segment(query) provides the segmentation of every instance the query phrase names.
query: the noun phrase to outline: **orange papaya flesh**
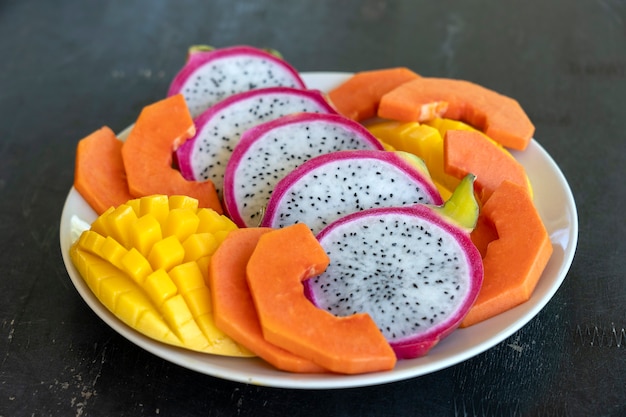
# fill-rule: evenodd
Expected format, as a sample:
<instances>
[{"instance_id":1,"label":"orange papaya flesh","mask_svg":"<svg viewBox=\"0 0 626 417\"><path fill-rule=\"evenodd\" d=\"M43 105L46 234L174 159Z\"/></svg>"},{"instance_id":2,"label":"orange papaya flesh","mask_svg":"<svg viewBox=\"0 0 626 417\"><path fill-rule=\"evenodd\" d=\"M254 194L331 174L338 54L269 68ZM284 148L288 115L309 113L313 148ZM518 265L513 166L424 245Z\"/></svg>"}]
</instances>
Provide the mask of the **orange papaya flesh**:
<instances>
[{"instance_id":1,"label":"orange papaya flesh","mask_svg":"<svg viewBox=\"0 0 626 417\"><path fill-rule=\"evenodd\" d=\"M489 198L502 181L507 180L522 186L530 196L529 184L524 167L508 153L504 151L480 132L464 130L448 130L445 135L443 145L443 162L445 172L460 179L469 173L476 175L475 186L483 204Z\"/></svg>"},{"instance_id":2,"label":"orange papaya flesh","mask_svg":"<svg viewBox=\"0 0 626 417\"><path fill-rule=\"evenodd\" d=\"M518 101L472 82L454 79L421 77L407 82L388 92L381 98L378 110L378 117L395 120L425 122L438 117L448 118L465 122L482 131L495 141L506 147L518 150L525 149L533 136L535 128Z\"/></svg>"},{"instance_id":3,"label":"orange papaya flesh","mask_svg":"<svg viewBox=\"0 0 626 417\"><path fill-rule=\"evenodd\" d=\"M280 370L301 373L326 372L323 368L309 360L300 357L269 342L264 339L255 306L246 279L246 265L261 236L271 231L271 228L246 228L231 231L212 256L209 266L208 283L212 297L213 314L216 326L235 341Z\"/></svg>"},{"instance_id":4,"label":"orange papaya flesh","mask_svg":"<svg viewBox=\"0 0 626 417\"><path fill-rule=\"evenodd\" d=\"M122 155L130 193L135 197L139 197L157 194L170 195L185 195L197 199L200 207L210 208L221 214L223 210L213 183L209 181L199 182L186 180L179 171L172 167L173 153L180 145L195 134L195 126L182 94L177 94L144 107L122 147Z\"/></svg>"},{"instance_id":5,"label":"orange papaya flesh","mask_svg":"<svg viewBox=\"0 0 626 417\"><path fill-rule=\"evenodd\" d=\"M470 235L471 240L479 251L483 259L485 257L489 243L497 239L498 237L495 227L487 217L481 212L478 217L476 224Z\"/></svg>"},{"instance_id":6,"label":"orange papaya flesh","mask_svg":"<svg viewBox=\"0 0 626 417\"><path fill-rule=\"evenodd\" d=\"M124 203L132 198L128 188L124 166L121 153L122 143L109 127L104 126L80 140L77 146L75 167L74 186L79 193L98 215L102 214L108 209Z\"/></svg>"},{"instance_id":7,"label":"orange papaya flesh","mask_svg":"<svg viewBox=\"0 0 626 417\"><path fill-rule=\"evenodd\" d=\"M353 374L389 370L394 367L397 359L392 349L369 315L361 313L346 317L337 317L313 305L305 296L302 281L322 272L328 264L329 258L306 224L295 224L266 234L261 237L247 265L247 278L261 324L265 339L299 356L306 358L331 371L346 374Z\"/></svg>"},{"instance_id":8,"label":"orange papaya flesh","mask_svg":"<svg viewBox=\"0 0 626 417\"><path fill-rule=\"evenodd\" d=\"M406 82L419 77L419 75L407 68L403 67L390 68L375 70L358 72L353 75L346 81L328 93L329 100L339 113L355 121L362 121L376 116L379 102L382 96L396 87Z\"/></svg>"},{"instance_id":9,"label":"orange papaya flesh","mask_svg":"<svg viewBox=\"0 0 626 417\"><path fill-rule=\"evenodd\" d=\"M498 238L489 243L483 260L484 268L484 281L476 301L463 321L460 327L467 327L497 315L527 301L531 296L537 283L551 256L553 249L548 233L528 193L522 186L505 180L499 186L482 208L482 213L495 227Z\"/></svg>"}]
</instances>

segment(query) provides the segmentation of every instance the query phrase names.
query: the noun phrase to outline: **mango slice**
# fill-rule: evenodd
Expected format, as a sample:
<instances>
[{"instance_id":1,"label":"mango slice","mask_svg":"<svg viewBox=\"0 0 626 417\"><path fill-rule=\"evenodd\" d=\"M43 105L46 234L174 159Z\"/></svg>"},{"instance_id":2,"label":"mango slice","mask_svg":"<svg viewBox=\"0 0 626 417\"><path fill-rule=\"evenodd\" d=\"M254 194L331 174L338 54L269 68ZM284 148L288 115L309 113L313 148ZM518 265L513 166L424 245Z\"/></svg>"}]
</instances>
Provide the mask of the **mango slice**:
<instances>
[{"instance_id":1,"label":"mango slice","mask_svg":"<svg viewBox=\"0 0 626 417\"><path fill-rule=\"evenodd\" d=\"M215 326L212 313L210 291L205 281L211 256L229 232L238 227L226 217L208 208L198 208L198 200L183 196L154 195L131 200L117 207L108 209L93 222L89 230L83 232L70 249L71 259L88 286L102 303L122 321L146 336L164 343L196 351L227 356L249 357L254 355L228 337Z\"/></svg>"},{"instance_id":2,"label":"mango slice","mask_svg":"<svg viewBox=\"0 0 626 417\"><path fill-rule=\"evenodd\" d=\"M403 122L387 120L367 125L367 129L385 145L394 149L411 153L421 158L425 163L435 184L444 200L448 199L462 180L450 174L444 169L444 152L443 147L445 134L449 130L455 130L478 131L478 130L463 122L445 118L437 118L424 123L412 122ZM514 158L508 150L488 136L483 136L498 147L507 157ZM533 193L527 178L530 193Z\"/></svg>"},{"instance_id":3,"label":"mango slice","mask_svg":"<svg viewBox=\"0 0 626 417\"><path fill-rule=\"evenodd\" d=\"M444 200L448 198L459 183L459 179L445 173L443 165L443 138L437 128L415 122L410 122L406 123L394 121L385 121L369 125L368 124L367 129L382 142L389 145L397 150L411 153L421 158L426 165L433 181Z\"/></svg>"}]
</instances>

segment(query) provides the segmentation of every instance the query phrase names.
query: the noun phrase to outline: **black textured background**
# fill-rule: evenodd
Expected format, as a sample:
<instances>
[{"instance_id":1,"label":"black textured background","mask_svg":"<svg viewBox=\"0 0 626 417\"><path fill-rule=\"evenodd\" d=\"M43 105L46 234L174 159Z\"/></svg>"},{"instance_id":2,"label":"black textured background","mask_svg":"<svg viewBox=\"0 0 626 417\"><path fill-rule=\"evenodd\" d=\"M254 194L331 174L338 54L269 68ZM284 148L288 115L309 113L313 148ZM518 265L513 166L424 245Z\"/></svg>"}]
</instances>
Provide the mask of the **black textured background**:
<instances>
[{"instance_id":1,"label":"black textured background","mask_svg":"<svg viewBox=\"0 0 626 417\"><path fill-rule=\"evenodd\" d=\"M158 1L0 0L0 416L583 416L626 416L626 267L625 256L626 98L626 3L622 0L427 1L407 0L270 0ZM200 43L222 46L246 44L276 48L301 71L353 71L403 65L423 75L464 78L517 98L537 125L536 138L555 159L569 181L579 209L580 236L577 254L564 284L543 311L525 327L494 348L459 365L415 379L374 387L327 391L294 391L243 385L195 373L162 360L129 343L96 317L75 291L64 268L58 242L60 213L73 179L74 150L78 139L105 124L118 131L131 124L143 106L164 96L171 78L184 62L187 46Z\"/></svg>"}]
</instances>

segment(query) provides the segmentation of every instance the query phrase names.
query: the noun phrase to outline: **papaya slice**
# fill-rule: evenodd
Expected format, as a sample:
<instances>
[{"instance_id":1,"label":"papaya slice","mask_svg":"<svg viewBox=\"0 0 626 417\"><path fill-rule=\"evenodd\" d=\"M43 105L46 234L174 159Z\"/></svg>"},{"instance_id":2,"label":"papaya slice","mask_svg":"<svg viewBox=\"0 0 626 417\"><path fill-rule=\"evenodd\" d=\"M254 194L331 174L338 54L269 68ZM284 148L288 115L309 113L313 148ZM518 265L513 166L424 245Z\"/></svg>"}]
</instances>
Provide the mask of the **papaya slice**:
<instances>
[{"instance_id":1,"label":"papaya slice","mask_svg":"<svg viewBox=\"0 0 626 417\"><path fill-rule=\"evenodd\" d=\"M234 340L280 370L301 373L325 372L323 368L309 360L297 356L265 340L262 331L252 297L249 290L246 278L246 265L260 237L273 229L267 228L245 228L232 231L225 239L213 255L210 262L208 278L208 283L212 297L213 314L216 326Z\"/></svg>"},{"instance_id":2,"label":"papaya slice","mask_svg":"<svg viewBox=\"0 0 626 417\"><path fill-rule=\"evenodd\" d=\"M390 370L395 366L396 356L370 316L364 313L359 313L345 317L337 317L326 311L315 307L305 296L302 281L320 273L328 266L329 258L306 224L299 223L262 235L248 262L247 269L247 280L257 311L265 339L297 355L308 359L333 372L351 374Z\"/></svg>"},{"instance_id":3,"label":"papaya slice","mask_svg":"<svg viewBox=\"0 0 626 417\"><path fill-rule=\"evenodd\" d=\"M197 199L200 207L210 208L221 214L223 210L213 183L209 181L199 182L186 180L179 171L172 167L173 153L184 142L195 134L195 127L185 101L181 94L177 94L144 107L122 147L122 156L127 178L130 193L135 197L139 197L157 194L168 195L185 195Z\"/></svg>"},{"instance_id":4,"label":"papaya slice","mask_svg":"<svg viewBox=\"0 0 626 417\"><path fill-rule=\"evenodd\" d=\"M510 154L495 144L480 132L464 130L447 130L443 142L443 163L445 172L460 179L469 173L476 175L475 187L483 203L489 198L502 181L506 180L516 183L522 187L530 194L529 184L524 167Z\"/></svg>"},{"instance_id":5,"label":"papaya slice","mask_svg":"<svg viewBox=\"0 0 626 417\"><path fill-rule=\"evenodd\" d=\"M98 215L104 213L107 209L124 203L132 198L128 188L121 150L123 144L118 139L113 131L108 127L104 126L79 141L76 152L74 186L79 193Z\"/></svg>"},{"instance_id":6,"label":"papaya slice","mask_svg":"<svg viewBox=\"0 0 626 417\"><path fill-rule=\"evenodd\" d=\"M465 122L480 130L497 142L506 147L519 150L525 149L533 136L535 128L518 101L482 86L468 81L444 78L421 77L404 83L382 96L377 113L379 117L396 120L425 122L436 117L448 118Z\"/></svg>"},{"instance_id":7,"label":"papaya slice","mask_svg":"<svg viewBox=\"0 0 626 417\"><path fill-rule=\"evenodd\" d=\"M497 232L494 226L488 218L481 212L478 217L476 224L469 236L483 258L485 257L489 243L490 243L498 238Z\"/></svg>"},{"instance_id":8,"label":"papaya slice","mask_svg":"<svg viewBox=\"0 0 626 417\"><path fill-rule=\"evenodd\" d=\"M553 248L547 231L528 193L522 186L505 180L498 187L483 207L482 213L495 227L498 238L489 243L483 260L484 268L484 281L476 301L460 326L466 327L490 318L514 307L526 301L530 298L539 279L553 252Z\"/></svg>"},{"instance_id":9,"label":"papaya slice","mask_svg":"<svg viewBox=\"0 0 626 417\"><path fill-rule=\"evenodd\" d=\"M380 99L386 93L406 82L419 77L419 75L407 68L403 67L390 68L375 70L358 72L353 75L343 83L329 92L328 96L331 103L337 110L342 115L356 121L361 121L376 116Z\"/></svg>"}]
</instances>

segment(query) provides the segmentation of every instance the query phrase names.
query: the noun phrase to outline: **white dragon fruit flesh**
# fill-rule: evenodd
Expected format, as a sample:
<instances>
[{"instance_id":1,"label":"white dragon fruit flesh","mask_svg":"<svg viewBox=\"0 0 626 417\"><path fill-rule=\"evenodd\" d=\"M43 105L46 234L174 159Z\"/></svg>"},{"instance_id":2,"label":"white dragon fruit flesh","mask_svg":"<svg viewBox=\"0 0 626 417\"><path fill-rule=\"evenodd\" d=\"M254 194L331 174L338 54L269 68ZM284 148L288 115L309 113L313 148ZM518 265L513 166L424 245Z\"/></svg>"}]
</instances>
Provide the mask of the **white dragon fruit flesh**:
<instances>
[{"instance_id":1,"label":"white dragon fruit flesh","mask_svg":"<svg viewBox=\"0 0 626 417\"><path fill-rule=\"evenodd\" d=\"M413 206L370 209L345 216L325 228L317 237L330 258L330 264L325 272L304 282L305 294L315 305L337 316L345 316L360 312L368 312L385 336L399 359L417 358L424 355L441 340L457 328L475 300L483 280L483 267L480 255L470 238L467 230L452 223L427 204Z\"/></svg>"},{"instance_id":2,"label":"white dragon fruit flesh","mask_svg":"<svg viewBox=\"0 0 626 417\"><path fill-rule=\"evenodd\" d=\"M176 158L180 172L186 179L198 181L212 180L218 193L222 197L223 179L226 166L242 133L256 125L290 114L302 112L321 113L336 113L318 90L307 90L285 87L269 87L236 94L225 99L211 107L194 120L196 127L196 134L180 146L176 151Z\"/></svg>"},{"instance_id":3,"label":"white dragon fruit flesh","mask_svg":"<svg viewBox=\"0 0 626 417\"><path fill-rule=\"evenodd\" d=\"M441 204L441 197L427 172L420 169L410 162L411 158L403 157L404 153L372 150L345 150L318 156L305 162L285 176L276 186L268 202L261 226L266 227L278 228L297 223L306 223L315 234L333 221L350 213L376 207L400 206L418 204Z\"/></svg>"},{"instance_id":4,"label":"white dragon fruit flesh","mask_svg":"<svg viewBox=\"0 0 626 417\"><path fill-rule=\"evenodd\" d=\"M297 72L288 62L265 50L244 45L217 49L191 48L189 52L187 62L175 76L170 85L167 95L183 94L191 114L195 118L208 108L227 97L238 93L255 89L276 86L281 86L297 88L305 88L305 84Z\"/></svg>"},{"instance_id":5,"label":"white dragon fruit flesh","mask_svg":"<svg viewBox=\"0 0 626 417\"><path fill-rule=\"evenodd\" d=\"M313 157L341 150L383 150L382 144L363 126L338 114L299 113L285 116L275 120L261 124L244 132L227 165L224 178L223 200L225 210L236 224L241 227L253 227L259 224L264 209L276 184L291 171Z\"/></svg>"}]
</instances>

